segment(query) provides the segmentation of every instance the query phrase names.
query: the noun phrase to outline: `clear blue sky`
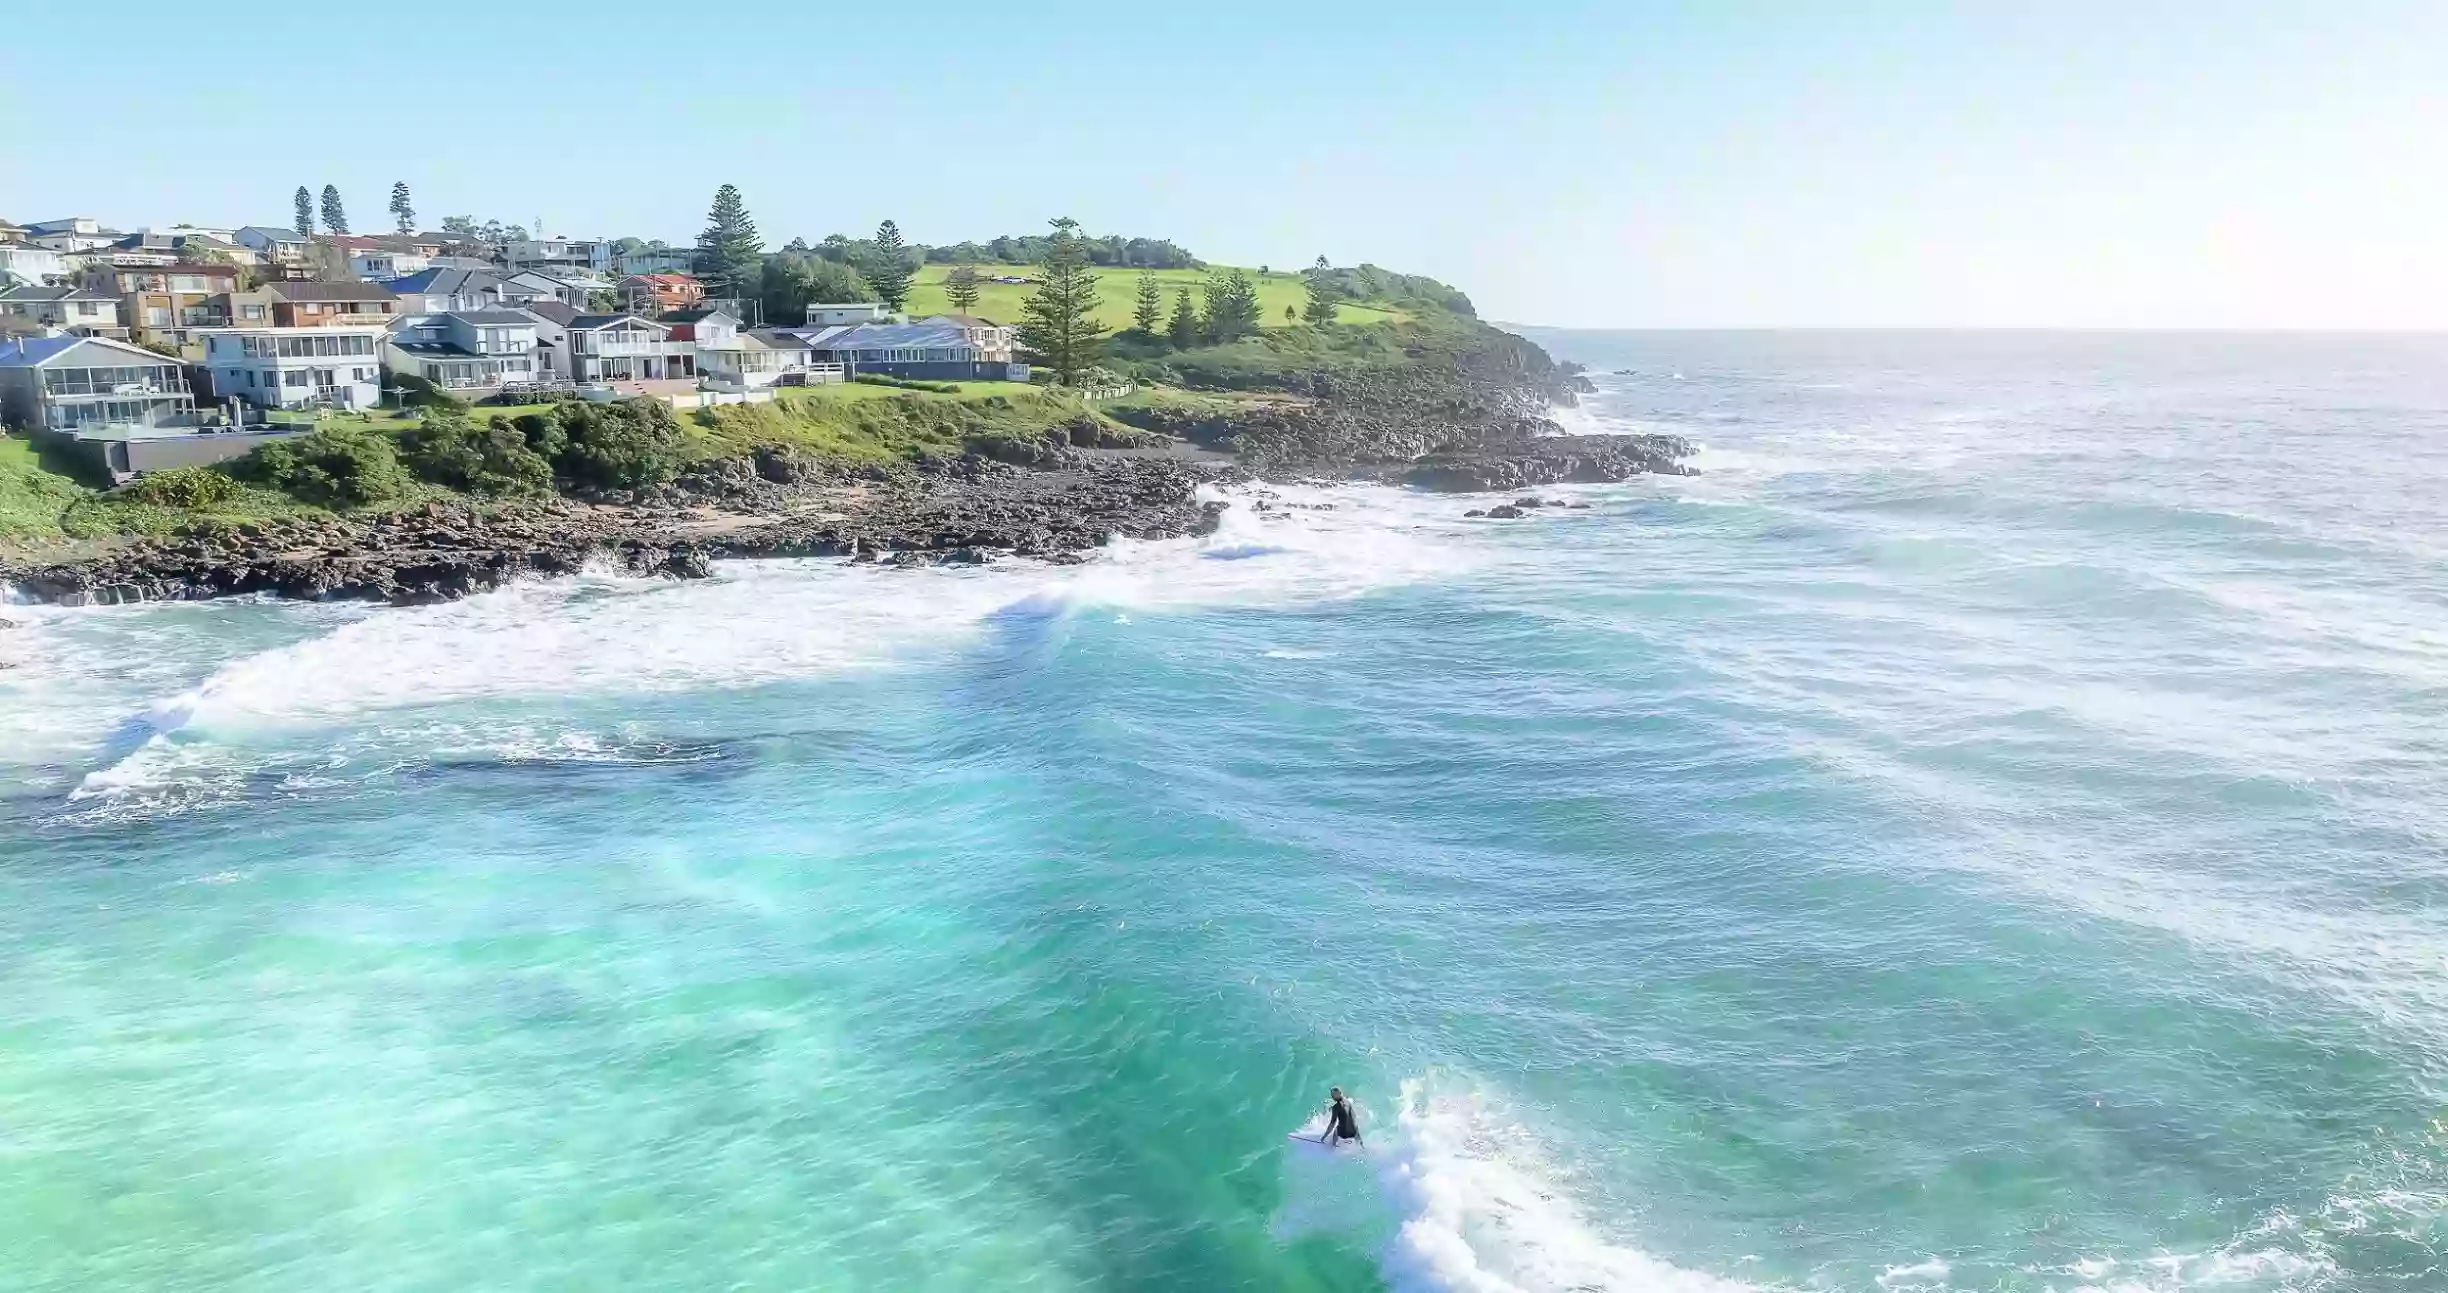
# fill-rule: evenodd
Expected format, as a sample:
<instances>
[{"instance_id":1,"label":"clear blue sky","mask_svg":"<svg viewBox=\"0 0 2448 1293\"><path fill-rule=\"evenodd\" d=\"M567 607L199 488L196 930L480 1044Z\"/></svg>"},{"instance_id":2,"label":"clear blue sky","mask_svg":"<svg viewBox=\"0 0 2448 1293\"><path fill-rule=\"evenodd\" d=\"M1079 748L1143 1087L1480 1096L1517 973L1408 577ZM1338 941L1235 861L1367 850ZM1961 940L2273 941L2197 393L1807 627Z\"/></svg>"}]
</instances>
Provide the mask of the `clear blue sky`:
<instances>
[{"instance_id":1,"label":"clear blue sky","mask_svg":"<svg viewBox=\"0 0 2448 1293\"><path fill-rule=\"evenodd\" d=\"M14 101L0 173L0 215L20 221L86 213L118 226L287 221L293 188L338 183L360 228L380 226L391 181L407 180L427 226L456 213L544 224L555 234L692 238L717 183L738 183L769 243L868 229L887 215L930 243L1033 229L1066 212L1098 231L1171 237L1214 261L1370 260L1455 281L1496 319L1587 325L2448 326L2448 3L1805 3L1055 5L1063 12L942 0L910 6L426 3L405 8L237 10L126 0L105 11L27 4L0 28L0 90Z\"/></svg>"}]
</instances>

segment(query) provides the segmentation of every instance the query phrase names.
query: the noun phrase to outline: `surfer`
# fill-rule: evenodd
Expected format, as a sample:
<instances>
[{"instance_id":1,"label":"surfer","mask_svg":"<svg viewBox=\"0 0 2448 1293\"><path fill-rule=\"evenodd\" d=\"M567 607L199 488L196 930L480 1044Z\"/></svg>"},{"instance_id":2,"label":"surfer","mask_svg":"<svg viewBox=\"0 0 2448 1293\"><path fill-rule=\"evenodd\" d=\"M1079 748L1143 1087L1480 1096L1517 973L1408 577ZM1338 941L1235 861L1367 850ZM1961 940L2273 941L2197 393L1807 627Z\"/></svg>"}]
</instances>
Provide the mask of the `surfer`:
<instances>
[{"instance_id":1,"label":"surfer","mask_svg":"<svg viewBox=\"0 0 2448 1293\"><path fill-rule=\"evenodd\" d=\"M1320 1140L1330 1148L1344 1140L1364 1145L1358 1126L1356 1110L1351 1102L1338 1087L1330 1087L1330 1102L1327 1107L1327 1130Z\"/></svg>"}]
</instances>

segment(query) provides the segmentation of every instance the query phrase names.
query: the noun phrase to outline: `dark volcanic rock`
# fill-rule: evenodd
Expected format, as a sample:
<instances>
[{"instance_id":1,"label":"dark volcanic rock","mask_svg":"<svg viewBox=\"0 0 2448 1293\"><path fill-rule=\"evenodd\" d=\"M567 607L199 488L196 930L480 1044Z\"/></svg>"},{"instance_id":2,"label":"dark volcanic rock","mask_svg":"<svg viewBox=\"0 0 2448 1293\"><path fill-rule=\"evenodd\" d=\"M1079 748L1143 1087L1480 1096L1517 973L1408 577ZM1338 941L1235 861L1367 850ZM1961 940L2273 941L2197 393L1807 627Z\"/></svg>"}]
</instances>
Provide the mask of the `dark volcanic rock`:
<instances>
[{"instance_id":1,"label":"dark volcanic rock","mask_svg":"<svg viewBox=\"0 0 2448 1293\"><path fill-rule=\"evenodd\" d=\"M1485 515L1492 519L1516 519L1526 515L1522 509L1514 505L1504 504L1487 510Z\"/></svg>"}]
</instances>

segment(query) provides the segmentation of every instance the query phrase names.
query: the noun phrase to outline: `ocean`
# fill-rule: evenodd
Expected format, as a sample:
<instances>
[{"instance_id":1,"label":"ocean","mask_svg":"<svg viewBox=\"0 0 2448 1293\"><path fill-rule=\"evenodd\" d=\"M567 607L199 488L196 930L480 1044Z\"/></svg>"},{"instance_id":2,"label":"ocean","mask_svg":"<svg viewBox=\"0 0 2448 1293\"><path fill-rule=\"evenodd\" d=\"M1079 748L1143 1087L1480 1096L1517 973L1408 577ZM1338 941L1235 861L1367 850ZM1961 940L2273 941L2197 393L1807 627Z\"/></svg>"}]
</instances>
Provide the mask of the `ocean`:
<instances>
[{"instance_id":1,"label":"ocean","mask_svg":"<svg viewBox=\"0 0 2448 1293\"><path fill-rule=\"evenodd\" d=\"M0 1284L14 1290L1801 1290L2169 1293L2448 1289L2448 337L1600 333L1529 330L1596 380L1571 429L1673 431L1698 442L1700 475L1538 491L1588 507L1473 521L1488 500L1352 486L1244 492L1212 538L1116 547L1085 566L883 572L818 561L727 564L705 583L580 576L418 610L268 602L1 609L0 952ZM1366 1152L1300 1146L1331 1083L1359 1099Z\"/></svg>"}]
</instances>

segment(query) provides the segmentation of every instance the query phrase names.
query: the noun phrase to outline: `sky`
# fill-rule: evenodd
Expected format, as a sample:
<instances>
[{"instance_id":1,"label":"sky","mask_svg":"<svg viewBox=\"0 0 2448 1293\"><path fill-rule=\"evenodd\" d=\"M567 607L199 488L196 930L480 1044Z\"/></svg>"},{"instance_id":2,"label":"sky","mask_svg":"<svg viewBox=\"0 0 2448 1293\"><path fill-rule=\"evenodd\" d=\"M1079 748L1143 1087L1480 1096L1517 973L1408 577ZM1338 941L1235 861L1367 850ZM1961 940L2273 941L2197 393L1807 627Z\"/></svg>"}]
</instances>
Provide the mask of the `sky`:
<instances>
[{"instance_id":1,"label":"sky","mask_svg":"<svg viewBox=\"0 0 2448 1293\"><path fill-rule=\"evenodd\" d=\"M554 235L694 238L719 183L737 183L769 245L897 221L912 240L935 243L1029 231L1069 214L1095 232L1170 238L1219 264L1375 263L1454 282L1494 320L1590 327L1975 327L2448 328L2448 3L1931 2L1607 4L1304 3L853 6L854 12L741 0L703 11L615 0L535 8L429 0L409 10L300 10L221 21L183 2L120 0L109 23L161 59L120 58L74 6L32 5L0 22L0 97L16 100L0 151L0 216L20 222L88 214L116 227L288 222L295 186L338 185L359 230L384 226L389 186L404 179L427 228L451 213L545 226Z\"/></svg>"}]
</instances>

